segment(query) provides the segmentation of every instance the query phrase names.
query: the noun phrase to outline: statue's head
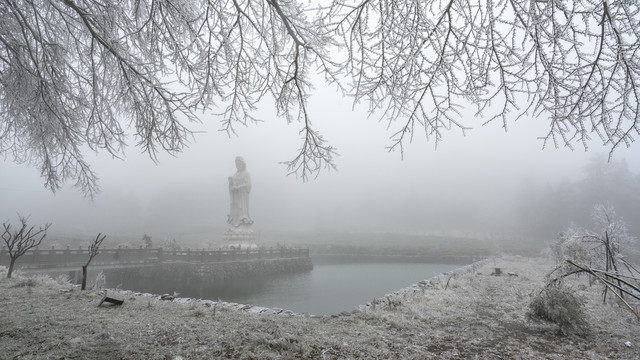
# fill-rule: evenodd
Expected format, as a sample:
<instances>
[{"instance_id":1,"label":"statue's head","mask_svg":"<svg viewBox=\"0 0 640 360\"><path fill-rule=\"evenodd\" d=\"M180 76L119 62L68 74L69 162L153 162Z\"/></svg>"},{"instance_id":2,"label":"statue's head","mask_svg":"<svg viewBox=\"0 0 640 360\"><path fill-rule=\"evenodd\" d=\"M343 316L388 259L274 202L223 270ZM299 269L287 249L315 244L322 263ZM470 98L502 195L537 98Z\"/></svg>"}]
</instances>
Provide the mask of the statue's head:
<instances>
[{"instance_id":1,"label":"statue's head","mask_svg":"<svg viewBox=\"0 0 640 360\"><path fill-rule=\"evenodd\" d=\"M244 160L241 156L237 156L235 160L236 166L236 167L239 171L243 171L246 170L246 164Z\"/></svg>"}]
</instances>

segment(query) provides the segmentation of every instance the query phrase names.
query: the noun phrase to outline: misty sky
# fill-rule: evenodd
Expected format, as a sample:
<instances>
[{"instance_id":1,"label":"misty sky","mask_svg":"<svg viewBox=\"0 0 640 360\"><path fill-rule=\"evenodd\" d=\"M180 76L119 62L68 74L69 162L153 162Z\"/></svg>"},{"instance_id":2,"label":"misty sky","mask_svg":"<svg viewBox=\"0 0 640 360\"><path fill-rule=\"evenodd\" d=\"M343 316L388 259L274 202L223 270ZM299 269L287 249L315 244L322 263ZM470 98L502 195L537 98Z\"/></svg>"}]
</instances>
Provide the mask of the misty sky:
<instances>
[{"instance_id":1,"label":"misty sky","mask_svg":"<svg viewBox=\"0 0 640 360\"><path fill-rule=\"evenodd\" d=\"M157 166L130 141L126 160L111 159L107 154L86 154L101 180L102 191L93 202L83 197L71 184L55 194L45 189L38 169L14 164L8 158L0 164L0 219L17 221L16 212L29 216L32 224L53 223L52 230L85 233L103 232L108 234L170 236L178 239L182 236L194 236L211 229L225 230L229 200L226 178L235 172L234 158L239 154L244 157L252 177L251 209L255 231L315 231L319 230L425 232L454 229L488 231L501 231L512 210L514 193L522 187L526 178L542 185L580 177L584 163L598 154L607 154L608 150L595 140L587 153L578 143L574 152L566 148L541 150L542 142L536 138L546 134L548 119L525 119L512 123L506 134L498 121L482 127L483 119L479 118L468 121L473 127L464 138L457 129L445 133L444 141L434 150L434 138L425 141L423 132L416 132L413 144L406 147L403 160L399 152L387 152L391 131L374 116L369 118L364 108L351 109L351 99L341 97L331 88L319 87L311 100L311 115L316 129L338 150L337 171L323 172L316 178L304 183L293 175L287 176L286 167L279 162L292 159L301 145L298 122L288 125L266 106L257 115L267 121L260 124L237 128L237 137L218 131L219 119L210 111L201 115L203 125L193 124L192 129L204 132L196 134L194 143L176 158L161 153ZM614 155L614 160L626 159L631 171L640 172L640 152L636 145L630 149L620 148ZM456 218L475 219L456 222ZM466 118L474 117L471 109Z\"/></svg>"}]
</instances>

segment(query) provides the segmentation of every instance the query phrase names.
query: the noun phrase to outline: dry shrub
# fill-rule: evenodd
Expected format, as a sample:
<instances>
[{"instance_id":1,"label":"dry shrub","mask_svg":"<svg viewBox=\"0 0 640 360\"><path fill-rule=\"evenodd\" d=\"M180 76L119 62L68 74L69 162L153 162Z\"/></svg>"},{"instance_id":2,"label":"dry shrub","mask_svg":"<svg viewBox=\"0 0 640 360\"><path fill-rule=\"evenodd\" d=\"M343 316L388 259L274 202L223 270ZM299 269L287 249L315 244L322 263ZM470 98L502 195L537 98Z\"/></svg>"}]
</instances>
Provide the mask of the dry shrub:
<instances>
[{"instance_id":1,"label":"dry shrub","mask_svg":"<svg viewBox=\"0 0 640 360\"><path fill-rule=\"evenodd\" d=\"M105 288L106 284L106 277L103 272L102 270L98 275L97 275L92 287L93 287L94 290L102 290Z\"/></svg>"},{"instance_id":2,"label":"dry shrub","mask_svg":"<svg viewBox=\"0 0 640 360\"><path fill-rule=\"evenodd\" d=\"M34 287L38 284L37 283L36 279L32 278L26 278L22 279L12 286L12 288L30 287Z\"/></svg>"},{"instance_id":3,"label":"dry shrub","mask_svg":"<svg viewBox=\"0 0 640 360\"><path fill-rule=\"evenodd\" d=\"M206 313L204 309L197 303L196 302L192 302L188 308L188 309L191 313L190 312L191 316L196 317L202 317L206 315Z\"/></svg>"},{"instance_id":4,"label":"dry shrub","mask_svg":"<svg viewBox=\"0 0 640 360\"><path fill-rule=\"evenodd\" d=\"M67 275L59 275L54 279L57 284L62 285L69 285L71 284L71 280L69 276Z\"/></svg>"},{"instance_id":5,"label":"dry shrub","mask_svg":"<svg viewBox=\"0 0 640 360\"><path fill-rule=\"evenodd\" d=\"M391 297L392 296L387 296L386 299L386 308L390 310L395 310L402 306L402 302L400 299Z\"/></svg>"},{"instance_id":6,"label":"dry shrub","mask_svg":"<svg viewBox=\"0 0 640 360\"><path fill-rule=\"evenodd\" d=\"M555 284L546 287L537 295L533 297L529 306L529 310L526 315L528 320L537 321L544 321L553 323L559 326L559 331L565 335L587 335L589 327L584 310L585 300L574 294L574 291L566 288L559 284Z\"/></svg>"},{"instance_id":7,"label":"dry shrub","mask_svg":"<svg viewBox=\"0 0 640 360\"><path fill-rule=\"evenodd\" d=\"M200 308L194 310L193 311L191 314L193 317L202 317L206 314L204 310Z\"/></svg>"}]
</instances>

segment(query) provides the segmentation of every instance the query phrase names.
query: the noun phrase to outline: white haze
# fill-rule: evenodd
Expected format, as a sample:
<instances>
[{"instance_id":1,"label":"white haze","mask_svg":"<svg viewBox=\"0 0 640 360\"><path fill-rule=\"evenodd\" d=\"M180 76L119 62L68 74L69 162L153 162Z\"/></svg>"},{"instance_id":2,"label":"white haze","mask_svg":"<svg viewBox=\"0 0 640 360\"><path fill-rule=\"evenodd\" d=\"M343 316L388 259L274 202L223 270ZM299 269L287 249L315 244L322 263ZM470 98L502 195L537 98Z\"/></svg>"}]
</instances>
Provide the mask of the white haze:
<instances>
[{"instance_id":1,"label":"white haze","mask_svg":"<svg viewBox=\"0 0 640 360\"><path fill-rule=\"evenodd\" d=\"M235 172L234 157L242 155L252 176L251 211L256 231L336 231L435 232L441 231L518 232L510 225L514 206L514 195L528 180L540 185L578 179L586 161L609 150L594 141L587 153L578 143L575 151L551 146L543 150L540 137L548 132L548 122L545 118L525 119L511 123L506 134L498 122L482 125L485 120L480 117L467 122L474 127L464 136L457 130L445 132L443 142L435 149L434 137L425 142L423 131L416 131L414 142L406 147L403 160L400 153L386 151L393 128L389 130L361 108L351 109L350 99L341 97L328 88L320 88L311 101L311 112L315 127L339 152L337 171L324 171L316 178L304 183L293 176L287 176L286 167L279 163L293 158L301 144L298 123L289 124L267 109L259 113L265 123L237 128L237 137L218 131L219 119L209 111L201 116L203 125L193 124L192 129L203 132L195 135L195 142L176 158L161 153L157 166L137 148L129 146L126 160L111 159L107 154L86 153L99 177L102 190L92 203L70 185L55 194L45 189L38 170L6 160L0 164L0 220L16 221L16 214L29 215L31 224L53 223L52 230L62 233L101 233L126 235L138 240L143 233L162 238L210 237L211 232L225 231L228 206L227 177ZM635 144L631 149L619 149L614 154L613 160L626 159L632 173L640 172L640 152ZM469 110L467 118L473 117L473 111Z\"/></svg>"}]
</instances>

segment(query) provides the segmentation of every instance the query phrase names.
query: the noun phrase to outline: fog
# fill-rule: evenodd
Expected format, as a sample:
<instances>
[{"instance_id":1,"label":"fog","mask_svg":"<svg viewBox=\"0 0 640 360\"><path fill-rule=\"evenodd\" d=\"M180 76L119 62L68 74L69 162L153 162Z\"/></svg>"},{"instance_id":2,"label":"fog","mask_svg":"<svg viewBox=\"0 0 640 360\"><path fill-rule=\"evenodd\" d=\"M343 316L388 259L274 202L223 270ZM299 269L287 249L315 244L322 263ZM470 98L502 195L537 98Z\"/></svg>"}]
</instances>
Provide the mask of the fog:
<instances>
[{"instance_id":1,"label":"fog","mask_svg":"<svg viewBox=\"0 0 640 360\"><path fill-rule=\"evenodd\" d=\"M312 99L310 110L315 127L338 152L336 171L324 171L307 182L288 174L282 162L292 159L302 144L299 123L288 124L266 105L258 114L265 122L237 128L237 136L219 131L219 118L210 111L201 115L202 124L192 124L191 128L197 132L190 147L176 157L160 153L157 164L137 148L129 146L125 160L113 159L107 154L85 153L99 177L102 190L91 202L70 184L55 194L44 188L38 169L16 164L7 159L0 163L0 220L17 221L17 213L30 216L30 224L53 223L51 230L57 233L92 234L99 232L139 239L144 233L159 238L190 239L202 237L204 241L220 241L225 228L229 201L226 178L235 172L234 157L243 155L252 178L251 211L257 233L276 231L306 232L329 231L424 233L461 232L520 234L522 219L516 219L519 198L530 189L567 183L584 178L584 165L595 161L607 168L608 149L594 139L586 153L579 143L574 150L549 146L544 150L538 137L546 135L548 122L545 118L519 120L511 123L506 133L499 122L483 125L484 119L474 118L472 109L464 116L473 128L464 135L456 130L445 132L444 141L435 146L434 137L426 141L423 132L416 131L414 141L405 147L404 153L387 151L394 125L389 129L374 116L369 118L364 108L353 108L349 98L343 98L329 88L320 88ZM613 163L624 161L634 175L640 174L640 152L635 144L631 149L621 148L613 154ZM626 220L638 224L638 217Z\"/></svg>"}]
</instances>

